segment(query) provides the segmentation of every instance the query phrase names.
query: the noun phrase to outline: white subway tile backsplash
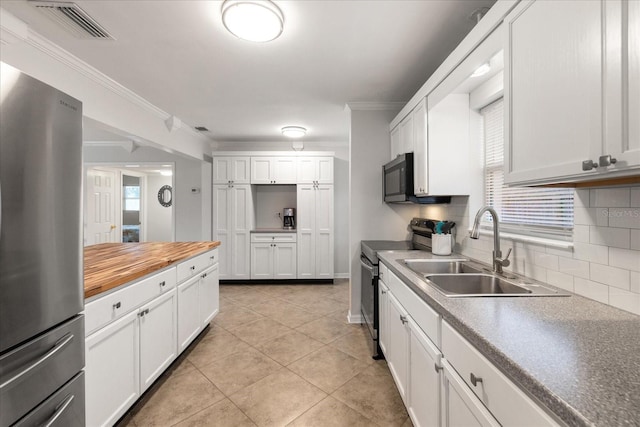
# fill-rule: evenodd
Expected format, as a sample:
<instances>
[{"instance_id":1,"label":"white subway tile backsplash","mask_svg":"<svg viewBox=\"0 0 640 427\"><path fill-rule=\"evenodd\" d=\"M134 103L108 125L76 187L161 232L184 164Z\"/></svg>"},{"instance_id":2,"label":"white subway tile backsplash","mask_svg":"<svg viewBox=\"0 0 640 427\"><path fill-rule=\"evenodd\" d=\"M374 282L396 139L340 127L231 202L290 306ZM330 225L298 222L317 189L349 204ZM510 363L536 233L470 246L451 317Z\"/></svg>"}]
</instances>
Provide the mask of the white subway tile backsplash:
<instances>
[{"instance_id":1,"label":"white subway tile backsplash","mask_svg":"<svg viewBox=\"0 0 640 427\"><path fill-rule=\"evenodd\" d=\"M590 207L590 189L576 189L574 195L574 208L576 207L581 208L585 208Z\"/></svg>"},{"instance_id":2,"label":"white subway tile backsplash","mask_svg":"<svg viewBox=\"0 0 640 427\"><path fill-rule=\"evenodd\" d=\"M574 276L556 271L548 270L547 273L547 283L561 288L569 291L574 293Z\"/></svg>"},{"instance_id":3,"label":"white subway tile backsplash","mask_svg":"<svg viewBox=\"0 0 640 427\"><path fill-rule=\"evenodd\" d=\"M620 248L629 248L630 242L630 230L626 228L603 227L595 226L590 226L590 236L589 241L593 244L617 247Z\"/></svg>"},{"instance_id":4,"label":"white subway tile backsplash","mask_svg":"<svg viewBox=\"0 0 640 427\"><path fill-rule=\"evenodd\" d=\"M590 279L594 281L618 288L628 290L630 289L630 271L628 270L592 263L590 266Z\"/></svg>"},{"instance_id":5,"label":"white subway tile backsplash","mask_svg":"<svg viewBox=\"0 0 640 427\"><path fill-rule=\"evenodd\" d=\"M615 248L609 248L610 256L609 265L617 267L634 271L640 271L640 251L623 249Z\"/></svg>"},{"instance_id":6,"label":"white subway tile backsplash","mask_svg":"<svg viewBox=\"0 0 640 427\"><path fill-rule=\"evenodd\" d=\"M640 272L636 272L632 271L630 273L630 291L635 293L639 293L640 295Z\"/></svg>"},{"instance_id":7,"label":"white subway tile backsplash","mask_svg":"<svg viewBox=\"0 0 640 427\"><path fill-rule=\"evenodd\" d=\"M573 242L589 243L590 235L590 229L591 227L587 225L574 225L573 234Z\"/></svg>"},{"instance_id":8,"label":"white subway tile backsplash","mask_svg":"<svg viewBox=\"0 0 640 427\"><path fill-rule=\"evenodd\" d=\"M589 268L589 262L579 260L559 257L559 271L574 276L588 279L590 277Z\"/></svg>"},{"instance_id":9,"label":"white subway tile backsplash","mask_svg":"<svg viewBox=\"0 0 640 427\"><path fill-rule=\"evenodd\" d=\"M608 304L609 290L609 286L603 284L580 278L574 278L574 292L576 293L603 303Z\"/></svg>"},{"instance_id":10,"label":"white subway tile backsplash","mask_svg":"<svg viewBox=\"0 0 640 427\"><path fill-rule=\"evenodd\" d=\"M604 207L608 208L613 207L630 207L630 187L624 187L622 188L608 188L592 189L590 195L590 207Z\"/></svg>"},{"instance_id":11,"label":"white subway tile backsplash","mask_svg":"<svg viewBox=\"0 0 640 427\"><path fill-rule=\"evenodd\" d=\"M536 265L548 269L558 271L559 267L558 255L553 255L542 253L536 253L534 261Z\"/></svg>"},{"instance_id":12,"label":"white subway tile backsplash","mask_svg":"<svg viewBox=\"0 0 640 427\"><path fill-rule=\"evenodd\" d=\"M547 282L547 269L533 264L525 264L525 275L530 278L543 282Z\"/></svg>"},{"instance_id":13,"label":"white subway tile backsplash","mask_svg":"<svg viewBox=\"0 0 640 427\"><path fill-rule=\"evenodd\" d=\"M640 250L640 230L630 230L630 249L639 250Z\"/></svg>"},{"instance_id":14,"label":"white subway tile backsplash","mask_svg":"<svg viewBox=\"0 0 640 427\"><path fill-rule=\"evenodd\" d=\"M594 225L606 227L611 225L609 222L609 208L595 208L596 210L596 224Z\"/></svg>"},{"instance_id":15,"label":"white subway tile backsplash","mask_svg":"<svg viewBox=\"0 0 640 427\"><path fill-rule=\"evenodd\" d=\"M629 228L640 229L640 208L612 208L607 210L607 214L609 223L609 226L614 227Z\"/></svg>"},{"instance_id":16,"label":"white subway tile backsplash","mask_svg":"<svg viewBox=\"0 0 640 427\"><path fill-rule=\"evenodd\" d=\"M627 311L640 315L640 294L634 293L620 289L614 288L609 288L609 304Z\"/></svg>"},{"instance_id":17,"label":"white subway tile backsplash","mask_svg":"<svg viewBox=\"0 0 640 427\"><path fill-rule=\"evenodd\" d=\"M547 246L546 251L547 254L560 256L570 258L573 256L573 248L564 248L552 247L548 247Z\"/></svg>"},{"instance_id":18,"label":"white subway tile backsplash","mask_svg":"<svg viewBox=\"0 0 640 427\"><path fill-rule=\"evenodd\" d=\"M635 187L637 188L631 188L630 195L631 203L630 201L630 206L633 207L640 207L640 187Z\"/></svg>"},{"instance_id":19,"label":"white subway tile backsplash","mask_svg":"<svg viewBox=\"0 0 640 427\"><path fill-rule=\"evenodd\" d=\"M580 260L591 262L594 262L602 264L608 264L608 260L609 248L606 246L597 245L575 242L574 245L574 258Z\"/></svg>"},{"instance_id":20,"label":"white subway tile backsplash","mask_svg":"<svg viewBox=\"0 0 640 427\"><path fill-rule=\"evenodd\" d=\"M598 210L595 208L590 208L574 207L574 224L591 226L592 225L597 225L597 218Z\"/></svg>"}]
</instances>

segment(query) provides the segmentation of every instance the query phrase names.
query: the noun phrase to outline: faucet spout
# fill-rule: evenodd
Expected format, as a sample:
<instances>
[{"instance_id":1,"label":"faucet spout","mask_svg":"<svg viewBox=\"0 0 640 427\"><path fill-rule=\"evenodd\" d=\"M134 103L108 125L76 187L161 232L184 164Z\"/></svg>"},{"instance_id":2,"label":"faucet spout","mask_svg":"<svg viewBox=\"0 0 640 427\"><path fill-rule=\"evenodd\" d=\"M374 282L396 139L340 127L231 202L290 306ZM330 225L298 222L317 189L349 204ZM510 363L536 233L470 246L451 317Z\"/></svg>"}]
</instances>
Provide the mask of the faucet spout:
<instances>
[{"instance_id":1,"label":"faucet spout","mask_svg":"<svg viewBox=\"0 0 640 427\"><path fill-rule=\"evenodd\" d=\"M493 226L494 248L492 256L493 271L500 274L504 273L502 268L510 265L509 257L511 253L511 249L509 249L506 257L502 259L502 253L500 247L499 220L497 212L491 206L485 206L478 211L475 217L472 229L470 233L470 238L475 239L479 239L480 229L480 222L485 212L489 212L492 218Z\"/></svg>"}]
</instances>

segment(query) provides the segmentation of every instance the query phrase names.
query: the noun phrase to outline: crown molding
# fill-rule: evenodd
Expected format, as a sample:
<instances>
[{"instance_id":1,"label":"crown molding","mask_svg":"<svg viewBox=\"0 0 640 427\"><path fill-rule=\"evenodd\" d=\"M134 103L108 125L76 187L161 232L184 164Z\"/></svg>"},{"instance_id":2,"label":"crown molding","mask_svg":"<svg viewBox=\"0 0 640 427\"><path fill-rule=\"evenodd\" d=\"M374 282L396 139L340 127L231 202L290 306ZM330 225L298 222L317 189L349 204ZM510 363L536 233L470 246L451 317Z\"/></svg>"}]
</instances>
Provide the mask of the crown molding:
<instances>
[{"instance_id":1,"label":"crown molding","mask_svg":"<svg viewBox=\"0 0 640 427\"><path fill-rule=\"evenodd\" d=\"M398 111L407 104L404 102L349 102L345 105L345 109L348 109L352 111Z\"/></svg>"}]
</instances>

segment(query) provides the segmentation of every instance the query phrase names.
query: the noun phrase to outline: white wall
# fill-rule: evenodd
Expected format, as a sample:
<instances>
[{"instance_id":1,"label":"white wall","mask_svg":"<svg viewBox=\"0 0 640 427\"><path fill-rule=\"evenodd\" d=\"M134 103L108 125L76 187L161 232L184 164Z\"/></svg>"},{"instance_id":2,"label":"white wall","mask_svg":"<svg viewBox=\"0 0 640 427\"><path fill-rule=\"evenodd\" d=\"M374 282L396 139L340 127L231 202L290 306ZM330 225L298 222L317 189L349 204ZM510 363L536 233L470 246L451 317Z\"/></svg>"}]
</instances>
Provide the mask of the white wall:
<instances>
[{"instance_id":1,"label":"white wall","mask_svg":"<svg viewBox=\"0 0 640 427\"><path fill-rule=\"evenodd\" d=\"M146 230L146 241L164 241L166 242L173 241L172 224L173 221L172 216L173 207L165 207L160 204L158 200L158 191L165 185L172 186L172 178L167 176L157 175L148 175L146 178L146 188L145 192L146 202L146 220L143 226Z\"/></svg>"},{"instance_id":2,"label":"white wall","mask_svg":"<svg viewBox=\"0 0 640 427\"><path fill-rule=\"evenodd\" d=\"M350 322L361 322L360 307L360 244L361 240L407 240L410 236L408 225L411 218L418 215L420 211L418 204L385 204L382 198L382 166L390 160L389 122L396 116L397 108L389 110L350 110L349 194L349 252L346 257L350 263L351 294L350 301Z\"/></svg>"},{"instance_id":3,"label":"white wall","mask_svg":"<svg viewBox=\"0 0 640 427\"><path fill-rule=\"evenodd\" d=\"M84 163L123 163L158 162L174 162L174 209L175 237L176 241L198 241L211 239L211 231L203 228L203 211L211 210L203 207L204 203L209 203L211 191L211 175L203 176L202 169L205 163L201 161L171 154L148 147L140 147L131 153L117 146L85 146L83 152ZM195 194L191 192L191 188L199 188L200 192ZM210 194L205 197L203 202L203 194Z\"/></svg>"}]
</instances>

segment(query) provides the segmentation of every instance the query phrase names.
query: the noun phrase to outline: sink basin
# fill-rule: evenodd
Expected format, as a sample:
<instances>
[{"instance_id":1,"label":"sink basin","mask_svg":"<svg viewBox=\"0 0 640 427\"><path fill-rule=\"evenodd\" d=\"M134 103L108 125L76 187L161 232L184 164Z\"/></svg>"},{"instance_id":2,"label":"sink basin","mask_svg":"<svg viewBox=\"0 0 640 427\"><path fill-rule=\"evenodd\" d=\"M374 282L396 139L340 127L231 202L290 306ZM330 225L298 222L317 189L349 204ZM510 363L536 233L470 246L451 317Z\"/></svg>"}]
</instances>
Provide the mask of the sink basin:
<instances>
[{"instance_id":1,"label":"sink basin","mask_svg":"<svg viewBox=\"0 0 640 427\"><path fill-rule=\"evenodd\" d=\"M489 274L478 274L470 273L468 274L438 274L426 275L425 278L428 282L445 295L449 297L474 297L491 296L496 297L503 296L507 297L526 296L567 296L569 295L541 285L527 284L517 284L504 278Z\"/></svg>"},{"instance_id":2,"label":"sink basin","mask_svg":"<svg viewBox=\"0 0 640 427\"><path fill-rule=\"evenodd\" d=\"M420 275L435 274L456 274L481 273L482 271L465 263L466 259L453 259L443 260L421 259L407 259L403 261L407 267Z\"/></svg>"}]
</instances>

